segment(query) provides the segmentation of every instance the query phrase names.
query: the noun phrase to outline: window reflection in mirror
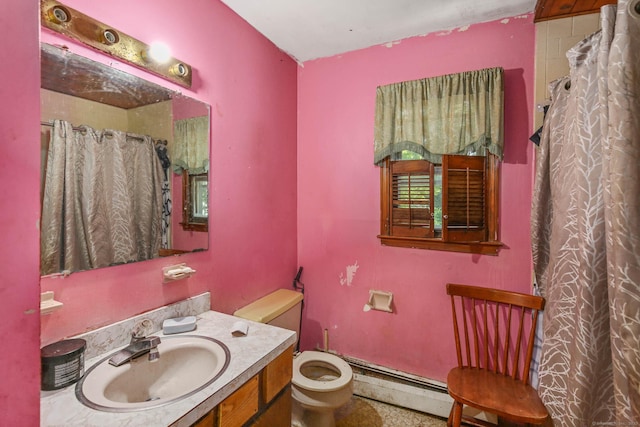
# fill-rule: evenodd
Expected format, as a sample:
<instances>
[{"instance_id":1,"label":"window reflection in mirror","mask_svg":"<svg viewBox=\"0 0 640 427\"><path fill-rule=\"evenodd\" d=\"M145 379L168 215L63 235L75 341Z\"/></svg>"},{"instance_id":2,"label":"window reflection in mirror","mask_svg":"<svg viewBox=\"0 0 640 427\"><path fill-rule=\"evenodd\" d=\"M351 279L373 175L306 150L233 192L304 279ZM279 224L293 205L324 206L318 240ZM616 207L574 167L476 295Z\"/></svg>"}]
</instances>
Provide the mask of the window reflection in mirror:
<instances>
[{"instance_id":1,"label":"window reflection in mirror","mask_svg":"<svg viewBox=\"0 0 640 427\"><path fill-rule=\"evenodd\" d=\"M42 89L41 94L42 176L45 176L48 146L52 131L51 123L55 120L64 120L79 128L89 126L99 132L110 129L141 135L148 135L157 143L167 143L170 165L163 164L164 176L168 192L168 206L170 213L164 220L162 247L143 259L208 249L208 185L210 106L199 101L96 61L50 45L41 44ZM191 167L190 171L195 177L202 173L206 177L195 180L192 192L198 199L183 199L182 169L176 170L176 163L180 163L181 159L174 158L175 153L183 151L178 146L181 140L176 131L185 128L190 136L195 135L197 143L192 142L190 147L198 146L197 168ZM193 215L199 228L185 231L181 225L183 221L183 204L194 206ZM88 265L70 272L144 260L128 254L125 260L94 266ZM61 264L60 268L40 272L44 275L68 270Z\"/></svg>"},{"instance_id":2,"label":"window reflection in mirror","mask_svg":"<svg viewBox=\"0 0 640 427\"><path fill-rule=\"evenodd\" d=\"M208 218L208 178L207 173L203 175L190 177L192 195L191 199L192 203L192 211L194 218L203 219Z\"/></svg>"},{"instance_id":3,"label":"window reflection in mirror","mask_svg":"<svg viewBox=\"0 0 640 427\"><path fill-rule=\"evenodd\" d=\"M187 171L183 171L183 199L185 202L183 208L183 220L181 224L184 230L199 231L208 231L208 173L196 174L191 174Z\"/></svg>"}]
</instances>

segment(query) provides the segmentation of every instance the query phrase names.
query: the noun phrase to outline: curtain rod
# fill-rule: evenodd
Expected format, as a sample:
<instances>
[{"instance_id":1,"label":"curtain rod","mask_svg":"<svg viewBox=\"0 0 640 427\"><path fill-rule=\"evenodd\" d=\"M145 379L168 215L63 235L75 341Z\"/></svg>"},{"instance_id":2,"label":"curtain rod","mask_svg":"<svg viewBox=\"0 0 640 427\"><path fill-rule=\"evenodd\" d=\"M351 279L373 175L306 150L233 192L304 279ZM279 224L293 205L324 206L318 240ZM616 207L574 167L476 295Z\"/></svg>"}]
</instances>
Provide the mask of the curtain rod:
<instances>
[{"instance_id":1,"label":"curtain rod","mask_svg":"<svg viewBox=\"0 0 640 427\"><path fill-rule=\"evenodd\" d=\"M52 127L54 126L53 122L51 122L41 121L41 126L45 126ZM143 141L144 139L143 138L129 135L126 136L129 138L134 139L139 141ZM81 131L85 129L82 127L77 127L73 126L72 129L75 131ZM113 137L113 133L109 131L104 131L107 136ZM158 140L152 139L154 143L164 143L160 140Z\"/></svg>"},{"instance_id":2,"label":"curtain rod","mask_svg":"<svg viewBox=\"0 0 640 427\"><path fill-rule=\"evenodd\" d=\"M52 127L54 126L53 122L48 121L50 122L41 121L41 126L45 126ZM71 128L75 131L79 131L83 130L83 128L77 127L73 127Z\"/></svg>"}]
</instances>

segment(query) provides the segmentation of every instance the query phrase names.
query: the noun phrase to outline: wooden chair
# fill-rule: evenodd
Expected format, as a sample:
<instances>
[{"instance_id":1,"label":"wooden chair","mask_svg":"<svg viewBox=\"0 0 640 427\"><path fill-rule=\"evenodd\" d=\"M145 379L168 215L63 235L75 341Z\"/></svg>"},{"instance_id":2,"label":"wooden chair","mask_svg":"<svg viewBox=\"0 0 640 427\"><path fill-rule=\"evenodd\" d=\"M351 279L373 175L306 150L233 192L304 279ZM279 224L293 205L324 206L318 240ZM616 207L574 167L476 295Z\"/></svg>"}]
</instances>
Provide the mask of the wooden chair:
<instances>
[{"instance_id":1,"label":"wooden chair","mask_svg":"<svg viewBox=\"0 0 640 427\"><path fill-rule=\"evenodd\" d=\"M543 424L547 421L548 413L534 388L529 385L529 373L532 357L538 312L544 308L545 301L542 297L467 285L447 284L446 289L451 298L454 331L458 366L450 371L447 378L448 392L454 400L447 426L461 426L463 406L467 405L496 415L501 419L519 423ZM471 423L477 425L492 425L475 419L470 419Z\"/></svg>"}]
</instances>

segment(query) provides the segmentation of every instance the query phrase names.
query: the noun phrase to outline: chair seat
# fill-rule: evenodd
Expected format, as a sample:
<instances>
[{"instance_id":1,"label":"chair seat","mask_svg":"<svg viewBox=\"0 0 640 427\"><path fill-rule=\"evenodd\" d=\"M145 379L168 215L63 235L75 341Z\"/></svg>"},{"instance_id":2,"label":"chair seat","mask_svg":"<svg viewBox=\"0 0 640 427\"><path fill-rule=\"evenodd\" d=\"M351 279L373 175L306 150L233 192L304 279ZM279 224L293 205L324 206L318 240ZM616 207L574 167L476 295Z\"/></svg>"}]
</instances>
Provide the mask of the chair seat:
<instances>
[{"instance_id":1,"label":"chair seat","mask_svg":"<svg viewBox=\"0 0 640 427\"><path fill-rule=\"evenodd\" d=\"M457 367L450 371L447 378L447 384L450 395L457 401L517 422L540 424L544 422L548 415L547 411L534 388L510 377L477 368L463 367Z\"/></svg>"}]
</instances>

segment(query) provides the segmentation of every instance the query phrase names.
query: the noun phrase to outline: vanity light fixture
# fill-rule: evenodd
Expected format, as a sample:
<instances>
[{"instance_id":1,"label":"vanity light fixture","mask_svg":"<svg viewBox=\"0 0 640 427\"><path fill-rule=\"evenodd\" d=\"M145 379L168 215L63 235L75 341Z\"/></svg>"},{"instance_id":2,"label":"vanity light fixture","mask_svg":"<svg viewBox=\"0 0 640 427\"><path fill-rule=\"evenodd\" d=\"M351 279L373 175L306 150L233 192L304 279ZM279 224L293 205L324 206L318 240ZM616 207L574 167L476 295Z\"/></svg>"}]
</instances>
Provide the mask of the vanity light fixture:
<instances>
[{"instance_id":1,"label":"vanity light fixture","mask_svg":"<svg viewBox=\"0 0 640 427\"><path fill-rule=\"evenodd\" d=\"M192 68L187 64L171 56L169 48L165 45L159 48L159 53L165 56L159 60L155 58L157 47L148 45L136 39L61 3L55 0L40 0L41 25L49 29L79 41L84 44L141 68L184 87L190 88L192 84Z\"/></svg>"}]
</instances>

